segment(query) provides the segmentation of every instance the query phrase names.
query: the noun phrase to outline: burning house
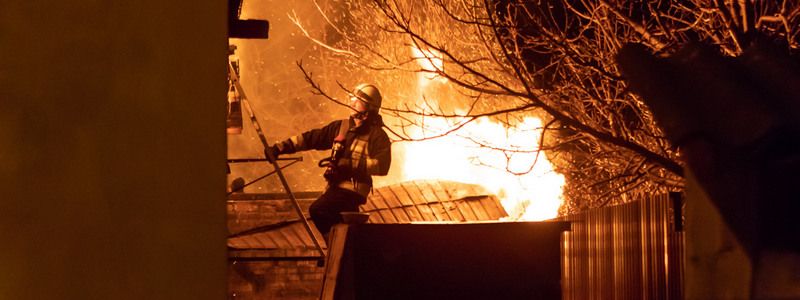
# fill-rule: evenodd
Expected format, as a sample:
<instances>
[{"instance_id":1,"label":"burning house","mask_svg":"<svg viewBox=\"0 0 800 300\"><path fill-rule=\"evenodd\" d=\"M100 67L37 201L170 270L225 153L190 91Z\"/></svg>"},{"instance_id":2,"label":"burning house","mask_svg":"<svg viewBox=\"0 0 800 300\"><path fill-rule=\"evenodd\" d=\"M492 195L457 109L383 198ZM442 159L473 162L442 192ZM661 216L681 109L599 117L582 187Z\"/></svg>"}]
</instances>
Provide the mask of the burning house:
<instances>
[{"instance_id":1,"label":"burning house","mask_svg":"<svg viewBox=\"0 0 800 300\"><path fill-rule=\"evenodd\" d=\"M275 4L269 10L291 12L287 15L259 15L294 30L271 34L272 45L262 42L238 44L243 86L255 104L253 111L265 121L266 134L275 141L349 113L337 105L336 88L330 82L370 80L379 84L385 93L384 121L394 136L392 168L386 177L376 177L376 187L360 210L371 214L368 223L339 238L339 249L323 243L319 233L307 233L299 216L292 211L280 185L255 181L271 169L260 166L232 165L230 178L240 177L248 179L246 193L231 192L229 200L230 297L245 299L263 297L298 299L329 297L387 298L385 293L424 298L425 294L410 293L407 273L397 272L378 285L383 289L370 289L352 280L363 281L373 277L358 273L371 263L347 256L365 251L414 253L402 260L409 269L424 258L426 249L403 248L404 243L378 246L382 241L356 242L370 237L358 237L359 232L369 232L371 228L391 232L423 228L405 225L421 222L466 223L450 227L457 238L433 237L421 231L399 240L411 245L414 238L431 245L464 242L473 222L502 221L473 239L484 244L469 244L470 251L487 254L504 249L491 246L518 242L506 256L516 257L521 269L510 267L514 263L495 261L496 269L468 269L473 258L451 254L428 267L459 270L435 274L435 281L460 280L465 286L452 283L453 289L429 286L426 295L462 298L503 288L511 298L532 297L581 299L590 295L613 295L616 288L628 289L622 296L652 295L646 293L656 284L655 296L669 292L669 298L681 298L682 282L680 260L658 267L668 257L682 257L681 228L675 226L680 202L648 197L638 199L657 209L629 205L606 213L571 216L572 227L554 221L533 225L526 222L555 219L563 208L565 177L558 172L542 148L553 120L545 121L535 109L508 107L510 114L493 113L504 110L503 96L463 95L457 88L465 83L441 74L452 62L441 49L417 43L384 44L385 49L396 48L408 60L407 71L387 76L368 68L346 75L341 71L349 68L335 55L348 51L332 47L338 39L346 39L334 24L307 24L305 15L342 13L345 21L354 17L331 2L301 5ZM324 185L315 162L327 156L326 152L311 152L305 162L284 169L291 189L318 190ZM261 152L255 133L246 131L241 135L229 136L229 157L242 157ZM506 278L510 269L520 273L508 281L519 290L489 280L482 285L472 280L478 272ZM321 256L339 255L332 270L316 265ZM541 235L524 235L526 226L556 226ZM304 212L319 192L301 192L300 206ZM496 240L505 229L519 234L504 241ZM653 247L652 252L634 255L636 247ZM404 224L394 227L369 227L373 224ZM643 282L625 278L654 277ZM651 236L671 237L656 242ZM626 259L612 258L622 252ZM308 83L316 95L307 93ZM608 276L609 280L598 280L596 276ZM625 238L624 245L612 241ZM403 270L395 264L389 270ZM571 227L574 233L561 233ZM615 229L597 229L613 225ZM533 243L542 249L530 249ZM482 97L494 98L483 103Z\"/></svg>"}]
</instances>

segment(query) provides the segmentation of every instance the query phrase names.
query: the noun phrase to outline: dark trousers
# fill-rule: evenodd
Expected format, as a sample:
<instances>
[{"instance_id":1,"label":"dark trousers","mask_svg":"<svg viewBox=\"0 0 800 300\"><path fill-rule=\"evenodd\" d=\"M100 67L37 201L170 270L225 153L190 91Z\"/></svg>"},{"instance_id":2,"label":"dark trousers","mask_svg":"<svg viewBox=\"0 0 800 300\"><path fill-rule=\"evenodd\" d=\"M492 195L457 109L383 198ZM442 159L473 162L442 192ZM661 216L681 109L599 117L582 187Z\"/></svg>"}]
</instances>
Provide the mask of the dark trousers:
<instances>
[{"instance_id":1,"label":"dark trousers","mask_svg":"<svg viewBox=\"0 0 800 300\"><path fill-rule=\"evenodd\" d=\"M310 206L309 211L311 218L317 228L323 235L327 235L333 225L343 222L340 212L357 212L360 205L366 202L366 198L355 192L336 187L332 187L328 189Z\"/></svg>"}]
</instances>

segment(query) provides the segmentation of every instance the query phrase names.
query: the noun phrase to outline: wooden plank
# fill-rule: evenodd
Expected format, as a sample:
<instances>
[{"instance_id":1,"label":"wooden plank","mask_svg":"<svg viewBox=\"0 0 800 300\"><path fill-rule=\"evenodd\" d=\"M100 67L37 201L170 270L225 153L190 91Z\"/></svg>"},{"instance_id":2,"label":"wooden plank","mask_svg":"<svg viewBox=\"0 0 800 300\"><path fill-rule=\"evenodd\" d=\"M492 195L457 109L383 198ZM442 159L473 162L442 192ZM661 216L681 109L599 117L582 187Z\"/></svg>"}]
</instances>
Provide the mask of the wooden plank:
<instances>
[{"instance_id":1,"label":"wooden plank","mask_svg":"<svg viewBox=\"0 0 800 300\"><path fill-rule=\"evenodd\" d=\"M267 235L274 240L277 246L277 248L288 249L286 248L291 248L291 246L286 238L279 233L279 231L269 231L271 232L267 232Z\"/></svg>"},{"instance_id":2,"label":"wooden plank","mask_svg":"<svg viewBox=\"0 0 800 300\"><path fill-rule=\"evenodd\" d=\"M398 200L403 205L400 207L408 216L410 222L423 221L425 220L421 217L421 213L410 198L404 188L400 185L394 185L390 187L390 191L396 196Z\"/></svg>"},{"instance_id":3,"label":"wooden plank","mask_svg":"<svg viewBox=\"0 0 800 300\"><path fill-rule=\"evenodd\" d=\"M388 210L391 211L398 223L410 223L412 219L411 218L405 210L401 207L399 208L395 208Z\"/></svg>"},{"instance_id":4,"label":"wooden plank","mask_svg":"<svg viewBox=\"0 0 800 300\"><path fill-rule=\"evenodd\" d=\"M434 185L439 186L437 181L421 181L417 183L422 193L429 202L429 205L434 213L440 220L447 221L459 221L462 219L459 213L457 218L455 214L451 214L450 211L443 202L450 199L443 198L447 196L440 188L438 192L433 186Z\"/></svg>"},{"instance_id":5,"label":"wooden plank","mask_svg":"<svg viewBox=\"0 0 800 300\"><path fill-rule=\"evenodd\" d=\"M289 227L290 230L301 239L303 245L307 247L315 247L312 240L311 239L300 222L293 224ZM314 228L315 228L315 224L309 224ZM323 239L318 239L321 240Z\"/></svg>"},{"instance_id":6,"label":"wooden plank","mask_svg":"<svg viewBox=\"0 0 800 300\"><path fill-rule=\"evenodd\" d=\"M256 233L258 234L253 234L246 237L250 240L248 242L251 248L261 248L265 249L280 248L276 240L268 233Z\"/></svg>"},{"instance_id":7,"label":"wooden plank","mask_svg":"<svg viewBox=\"0 0 800 300\"><path fill-rule=\"evenodd\" d=\"M274 234L284 239L289 246L288 249L293 249L302 246L299 239L290 231L289 230L288 232L286 227L285 227L273 231Z\"/></svg>"},{"instance_id":8,"label":"wooden plank","mask_svg":"<svg viewBox=\"0 0 800 300\"><path fill-rule=\"evenodd\" d=\"M379 194L385 201L390 210L393 214L398 223L406 223L410 222L410 217L402 207L403 206L399 201L391 190L385 187L380 189L376 190Z\"/></svg>"},{"instance_id":9,"label":"wooden plank","mask_svg":"<svg viewBox=\"0 0 800 300\"><path fill-rule=\"evenodd\" d=\"M418 204L422 213L430 213L432 218L429 221L448 221L452 219L447 214L444 208L434 193L430 186L426 181L419 180L410 182L414 184L414 192L410 199L423 199L417 203L424 201L427 204Z\"/></svg>"},{"instance_id":10,"label":"wooden plank","mask_svg":"<svg viewBox=\"0 0 800 300\"><path fill-rule=\"evenodd\" d=\"M239 201L278 200L288 200L289 198L287 194L283 193L234 193L228 196L228 203L233 203ZM293 193L298 201L313 200L319 197L323 192L321 191L303 192L305 191L297 191Z\"/></svg>"},{"instance_id":11,"label":"wooden plank","mask_svg":"<svg viewBox=\"0 0 800 300\"><path fill-rule=\"evenodd\" d=\"M433 213L427 205L427 203L415 182L408 182L401 185L401 186L409 196L409 197L414 203L421 217L422 221L437 221L437 217Z\"/></svg>"},{"instance_id":12,"label":"wooden plank","mask_svg":"<svg viewBox=\"0 0 800 300\"><path fill-rule=\"evenodd\" d=\"M401 209L405 211L408 215L411 222L425 221L421 213L416 206L412 205L410 206L406 206L402 208Z\"/></svg>"},{"instance_id":13,"label":"wooden plank","mask_svg":"<svg viewBox=\"0 0 800 300\"><path fill-rule=\"evenodd\" d=\"M461 212L456 201L450 201L446 202L441 202L445 210L449 216L451 216L452 220L456 221L463 222L467 220L465 216Z\"/></svg>"},{"instance_id":14,"label":"wooden plank","mask_svg":"<svg viewBox=\"0 0 800 300\"><path fill-rule=\"evenodd\" d=\"M495 206L497 208L501 215L501 217L508 217L509 215L505 208L502 204L500 199L498 199L495 195L491 195L491 196L494 200L493 202Z\"/></svg>"},{"instance_id":15,"label":"wooden plank","mask_svg":"<svg viewBox=\"0 0 800 300\"><path fill-rule=\"evenodd\" d=\"M246 248L246 244L240 240L242 239L240 238L229 238L227 241L227 243L228 247L235 248Z\"/></svg>"},{"instance_id":16,"label":"wooden plank","mask_svg":"<svg viewBox=\"0 0 800 300\"><path fill-rule=\"evenodd\" d=\"M289 250L279 249L256 249L234 250L228 250L228 259L261 259L293 257L319 258L319 252L313 247L306 249Z\"/></svg>"},{"instance_id":17,"label":"wooden plank","mask_svg":"<svg viewBox=\"0 0 800 300\"><path fill-rule=\"evenodd\" d=\"M384 195L394 195L390 192L387 192L385 188L374 190L374 194L376 194L376 199L382 201L386 205L386 209L381 210L387 212L392 215L389 217L383 214L384 220L394 220L394 223L408 223L408 218L407 214L403 211L401 211L399 217L392 209L392 207L397 207L401 206L398 200L394 198L388 198Z\"/></svg>"},{"instance_id":18,"label":"wooden plank","mask_svg":"<svg viewBox=\"0 0 800 300\"><path fill-rule=\"evenodd\" d=\"M367 223L385 223L385 220L384 220L382 215L380 214L378 210L372 210L370 211L365 211L367 212L371 215L370 216L367 221Z\"/></svg>"},{"instance_id":19,"label":"wooden plank","mask_svg":"<svg viewBox=\"0 0 800 300\"><path fill-rule=\"evenodd\" d=\"M472 184L468 185L468 190L470 194L470 196L485 196L492 195L492 193L482 186L475 184Z\"/></svg>"},{"instance_id":20,"label":"wooden plank","mask_svg":"<svg viewBox=\"0 0 800 300\"><path fill-rule=\"evenodd\" d=\"M476 201L481 208L481 209L486 215L488 220L498 220L501 216L500 212L497 209L495 205L490 201L492 200L487 197L477 201Z\"/></svg>"},{"instance_id":21,"label":"wooden plank","mask_svg":"<svg viewBox=\"0 0 800 300\"><path fill-rule=\"evenodd\" d=\"M334 299L335 289L342 258L344 251L348 228L348 226L343 224L337 224L332 228L331 237L331 245L330 250L326 259L323 283L319 299L326 300L330 300Z\"/></svg>"},{"instance_id":22,"label":"wooden plank","mask_svg":"<svg viewBox=\"0 0 800 300\"><path fill-rule=\"evenodd\" d=\"M241 244L241 249L245 249L261 247L260 243L256 240L252 238L249 236L242 236L244 237L239 237L237 238Z\"/></svg>"},{"instance_id":23,"label":"wooden plank","mask_svg":"<svg viewBox=\"0 0 800 300\"><path fill-rule=\"evenodd\" d=\"M374 202L376 205L376 211L381 218L383 223L397 223L397 221L393 214L388 209L387 204L383 198L379 193L374 192L372 197ZM378 220L373 220L374 222Z\"/></svg>"},{"instance_id":24,"label":"wooden plank","mask_svg":"<svg viewBox=\"0 0 800 300\"><path fill-rule=\"evenodd\" d=\"M441 201L431 186L430 181L418 181L417 180L416 185L419 189L422 196L428 203Z\"/></svg>"},{"instance_id":25,"label":"wooden plank","mask_svg":"<svg viewBox=\"0 0 800 300\"><path fill-rule=\"evenodd\" d=\"M244 239L250 248L278 248L276 244L272 242L274 240L268 237L263 238L259 237L256 233L256 235L252 235L245 237L244 238Z\"/></svg>"},{"instance_id":26,"label":"wooden plank","mask_svg":"<svg viewBox=\"0 0 800 300\"><path fill-rule=\"evenodd\" d=\"M401 185L405 190L413 202L413 203L418 205L422 204L426 204L429 202L426 198L422 193L416 181L412 181L410 182L405 182Z\"/></svg>"},{"instance_id":27,"label":"wooden plank","mask_svg":"<svg viewBox=\"0 0 800 300\"><path fill-rule=\"evenodd\" d=\"M402 185L390 185L392 186L388 186L390 191L393 193L400 203L404 206L414 206L414 203L407 192L405 190Z\"/></svg>"},{"instance_id":28,"label":"wooden plank","mask_svg":"<svg viewBox=\"0 0 800 300\"><path fill-rule=\"evenodd\" d=\"M478 219L472 209L469 205L465 200L455 200L453 203L457 206L458 210L462 215L463 216L465 221L477 221Z\"/></svg>"},{"instance_id":29,"label":"wooden plank","mask_svg":"<svg viewBox=\"0 0 800 300\"><path fill-rule=\"evenodd\" d=\"M452 219L446 211L442 203L435 202L433 203L427 204L429 208L438 221L452 221Z\"/></svg>"},{"instance_id":30,"label":"wooden plank","mask_svg":"<svg viewBox=\"0 0 800 300\"><path fill-rule=\"evenodd\" d=\"M398 223L398 221L390 210L387 209L383 209L378 211L378 212L382 219L382 223L390 224L397 223Z\"/></svg>"},{"instance_id":31,"label":"wooden plank","mask_svg":"<svg viewBox=\"0 0 800 300\"><path fill-rule=\"evenodd\" d=\"M375 190L375 194L376 193L385 201L387 208L396 208L404 206L399 201L392 191L387 187L385 187L380 189Z\"/></svg>"},{"instance_id":32,"label":"wooden plank","mask_svg":"<svg viewBox=\"0 0 800 300\"><path fill-rule=\"evenodd\" d=\"M424 221L431 221L429 222L439 221L439 219L435 214L431 208L426 204L421 204L417 205L417 208L420 212Z\"/></svg>"},{"instance_id":33,"label":"wooden plank","mask_svg":"<svg viewBox=\"0 0 800 300\"><path fill-rule=\"evenodd\" d=\"M440 183L439 181L431 181L433 182L429 182L429 183L433 189L435 194L436 194L438 200L442 202L450 201L454 200L453 199L446 190Z\"/></svg>"},{"instance_id":34,"label":"wooden plank","mask_svg":"<svg viewBox=\"0 0 800 300\"><path fill-rule=\"evenodd\" d=\"M448 182L442 182L443 187L452 200L465 198L470 196L474 196L473 185L466 184L462 183L452 182L446 181Z\"/></svg>"},{"instance_id":35,"label":"wooden plank","mask_svg":"<svg viewBox=\"0 0 800 300\"><path fill-rule=\"evenodd\" d=\"M493 196L489 196L484 198L479 201L481 205L486 212L489 218L493 220L498 220L506 215L504 209L498 207L499 205L499 200Z\"/></svg>"},{"instance_id":36,"label":"wooden plank","mask_svg":"<svg viewBox=\"0 0 800 300\"><path fill-rule=\"evenodd\" d=\"M476 216L478 220L491 220L490 218L480 203L482 198L471 198L466 201L472 209Z\"/></svg>"},{"instance_id":37,"label":"wooden plank","mask_svg":"<svg viewBox=\"0 0 800 300\"><path fill-rule=\"evenodd\" d=\"M438 193L439 199L443 201L451 201L456 199L452 193L454 191L453 187L453 183L448 181L437 181L431 184L437 189Z\"/></svg>"},{"instance_id":38,"label":"wooden plank","mask_svg":"<svg viewBox=\"0 0 800 300\"><path fill-rule=\"evenodd\" d=\"M368 197L368 202L372 202L371 203L375 210L385 209L389 208L388 207L385 201L378 191L378 189L374 189L376 190L372 193L371 193L369 199Z\"/></svg>"},{"instance_id":39,"label":"wooden plank","mask_svg":"<svg viewBox=\"0 0 800 300\"><path fill-rule=\"evenodd\" d=\"M289 226L284 228L279 229L278 231L283 235L292 246L292 248L296 248L305 246L305 244L302 240L302 239L290 228L294 226L292 225ZM307 233L304 235L308 235Z\"/></svg>"},{"instance_id":40,"label":"wooden plank","mask_svg":"<svg viewBox=\"0 0 800 300\"><path fill-rule=\"evenodd\" d=\"M361 205L360 208L361 211L368 212L376 209L374 202L375 201L371 198L373 197L367 197L365 204Z\"/></svg>"}]
</instances>

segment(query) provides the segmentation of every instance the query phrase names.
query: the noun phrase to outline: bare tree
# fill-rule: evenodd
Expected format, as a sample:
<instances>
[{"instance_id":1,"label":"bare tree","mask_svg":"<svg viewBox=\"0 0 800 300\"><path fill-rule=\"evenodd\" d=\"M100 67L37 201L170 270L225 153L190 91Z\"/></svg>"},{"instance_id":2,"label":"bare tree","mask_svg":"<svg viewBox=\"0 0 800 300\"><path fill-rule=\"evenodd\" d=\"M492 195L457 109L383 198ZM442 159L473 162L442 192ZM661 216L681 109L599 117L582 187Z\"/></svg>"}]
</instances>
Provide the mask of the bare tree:
<instances>
[{"instance_id":1,"label":"bare tree","mask_svg":"<svg viewBox=\"0 0 800 300\"><path fill-rule=\"evenodd\" d=\"M412 99L385 109L390 115L387 122L400 141L410 141L457 133L465 124L486 117L515 126L523 116L536 115L544 120L541 143L526 150L501 148L473 139L479 145L501 151L543 151L568 180L567 203L562 209L564 213L628 200L637 194L681 190L683 173L679 150L672 147L664 137L648 109L637 95L630 93L613 57L623 44L642 43L655 53L668 55L691 40L717 45L722 53L735 57L756 35L765 35L781 41L792 49L797 49L799 4L795 1L696 0L676 1L547 0L537 1L505 0L433 0L429 1L373 0L339 0L320 5L320 12L331 29L323 38L307 35L330 50L331 58L341 61L342 68L351 74L366 74L381 81L393 99ZM408 75L420 73L441 79L421 94L406 87L413 86ZM425 119L444 118L450 126L444 129L427 127ZM315 81L311 73L303 70L314 91L335 100ZM416 137L407 130L412 127L423 128L428 134ZM303 20L294 21L302 28Z\"/></svg>"}]
</instances>

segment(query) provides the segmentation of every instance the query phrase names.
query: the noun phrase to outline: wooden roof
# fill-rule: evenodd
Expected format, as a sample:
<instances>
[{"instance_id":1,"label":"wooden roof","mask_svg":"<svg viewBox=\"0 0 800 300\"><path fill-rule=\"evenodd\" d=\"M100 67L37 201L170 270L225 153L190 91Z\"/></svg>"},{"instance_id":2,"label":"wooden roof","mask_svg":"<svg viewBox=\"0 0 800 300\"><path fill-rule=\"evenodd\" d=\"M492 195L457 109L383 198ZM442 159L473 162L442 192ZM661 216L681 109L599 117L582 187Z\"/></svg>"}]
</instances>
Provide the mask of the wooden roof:
<instances>
[{"instance_id":1,"label":"wooden roof","mask_svg":"<svg viewBox=\"0 0 800 300\"><path fill-rule=\"evenodd\" d=\"M498 220L507 214L496 197L488 192L480 186L446 181L419 180L421 181L411 181L375 189L368 199L366 204L361 207L361 211L371 213L369 223L405 223L425 221L430 222L458 222Z\"/></svg>"},{"instance_id":2,"label":"wooden roof","mask_svg":"<svg viewBox=\"0 0 800 300\"><path fill-rule=\"evenodd\" d=\"M453 222L467 222L499 220L507 215L497 198L481 187L476 185L446 181L428 180L417 180L374 189L366 204L361 206L361 211L371 213L369 223ZM236 258L279 257L304 257L317 255L313 242L308 235L299 218L295 216L234 233L228 239L229 255ZM252 197L241 196L228 202L229 212L238 201L289 201L285 199L265 200L257 200ZM314 200L301 198L301 203ZM229 214L232 218L236 218L236 214ZM320 235L312 225L315 234Z\"/></svg>"}]
</instances>

